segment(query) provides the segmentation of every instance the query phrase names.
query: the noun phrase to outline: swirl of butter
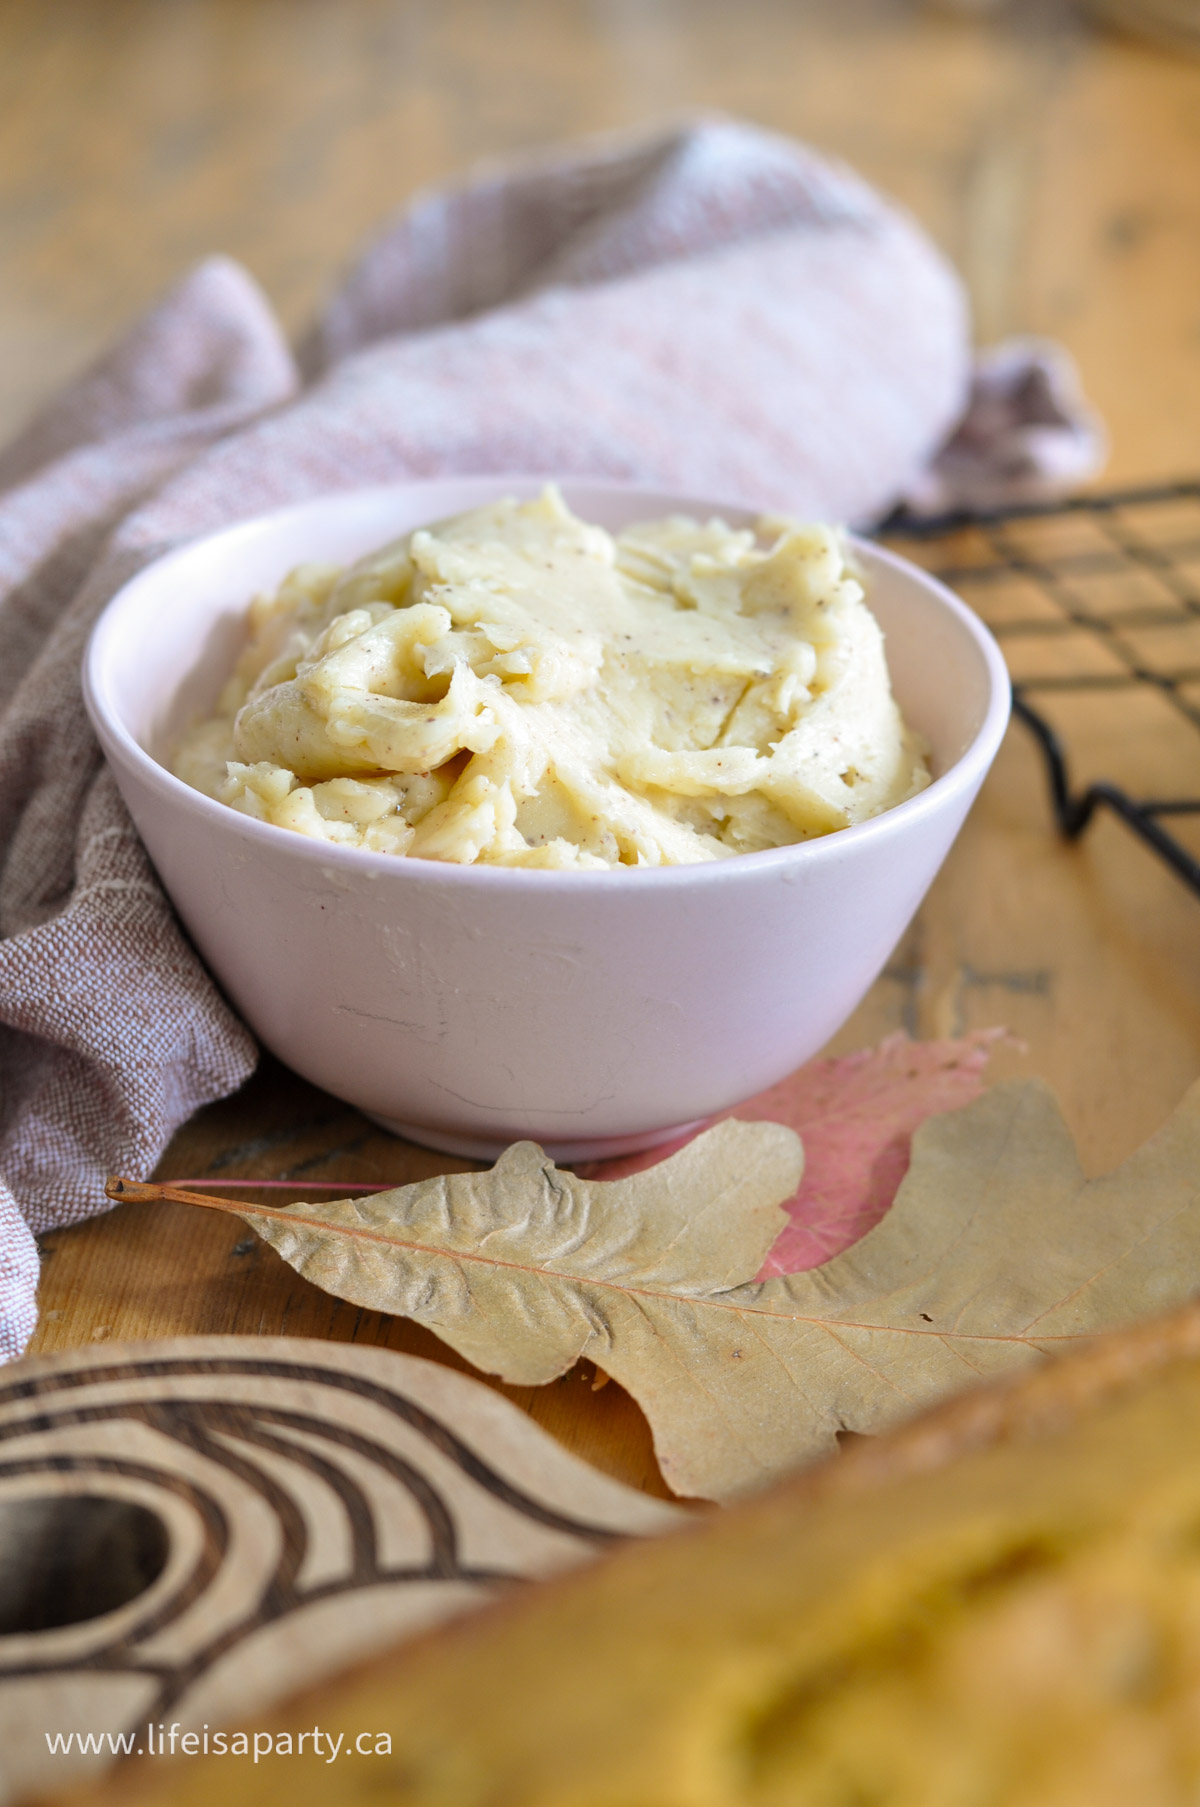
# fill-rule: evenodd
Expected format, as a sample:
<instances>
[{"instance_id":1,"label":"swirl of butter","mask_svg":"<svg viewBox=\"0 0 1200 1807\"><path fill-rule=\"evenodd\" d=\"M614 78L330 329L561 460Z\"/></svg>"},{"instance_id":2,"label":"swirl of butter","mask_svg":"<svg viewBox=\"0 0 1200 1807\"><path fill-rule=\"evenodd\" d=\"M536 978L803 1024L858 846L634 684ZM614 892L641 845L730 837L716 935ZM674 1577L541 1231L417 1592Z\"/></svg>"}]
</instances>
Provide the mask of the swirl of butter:
<instances>
[{"instance_id":1,"label":"swirl of butter","mask_svg":"<svg viewBox=\"0 0 1200 1807\"><path fill-rule=\"evenodd\" d=\"M923 748L892 699L882 640L844 537L834 528L763 519L755 532L679 517L639 524L616 535L575 518L553 487L531 503L503 500L414 533L343 572L305 566L250 609L247 646L212 718L185 735L174 769L192 785L260 819L320 838L417 857L559 869L692 863L821 836L893 806L929 782Z\"/></svg>"}]
</instances>

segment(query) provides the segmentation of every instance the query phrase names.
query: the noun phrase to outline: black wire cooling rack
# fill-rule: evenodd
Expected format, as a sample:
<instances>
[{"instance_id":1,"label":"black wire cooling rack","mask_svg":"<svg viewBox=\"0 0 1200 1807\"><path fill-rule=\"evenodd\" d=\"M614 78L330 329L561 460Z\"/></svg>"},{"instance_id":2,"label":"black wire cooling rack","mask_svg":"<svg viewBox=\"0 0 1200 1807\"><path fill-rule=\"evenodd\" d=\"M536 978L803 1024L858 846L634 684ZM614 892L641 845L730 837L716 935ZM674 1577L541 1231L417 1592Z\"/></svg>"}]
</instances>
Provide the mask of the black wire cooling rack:
<instances>
[{"instance_id":1,"label":"black wire cooling rack","mask_svg":"<svg viewBox=\"0 0 1200 1807\"><path fill-rule=\"evenodd\" d=\"M961 515L924 523L894 517L879 535L928 569L972 604L1001 642L1013 677L1015 713L1035 737L1044 756L1057 823L1067 838L1079 837L1100 808L1111 810L1200 896L1200 480L1107 492L984 515Z\"/></svg>"}]
</instances>

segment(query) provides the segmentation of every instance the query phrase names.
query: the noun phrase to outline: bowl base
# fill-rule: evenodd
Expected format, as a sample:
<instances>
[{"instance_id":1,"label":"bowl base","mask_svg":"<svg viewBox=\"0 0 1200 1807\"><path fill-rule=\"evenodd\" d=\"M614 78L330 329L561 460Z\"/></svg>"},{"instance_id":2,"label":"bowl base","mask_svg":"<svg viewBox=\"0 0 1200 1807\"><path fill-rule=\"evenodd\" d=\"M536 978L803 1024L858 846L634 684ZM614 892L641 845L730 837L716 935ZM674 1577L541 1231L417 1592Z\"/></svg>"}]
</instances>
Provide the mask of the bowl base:
<instances>
[{"instance_id":1,"label":"bowl base","mask_svg":"<svg viewBox=\"0 0 1200 1807\"><path fill-rule=\"evenodd\" d=\"M556 1164L563 1165L614 1158L654 1148L683 1137L701 1128L708 1119L697 1119L686 1123L624 1136L566 1141L546 1141L540 1145ZM405 1122L370 1111L363 1111L369 1120L390 1133L422 1146L468 1159L494 1162L516 1138L476 1137Z\"/></svg>"}]
</instances>

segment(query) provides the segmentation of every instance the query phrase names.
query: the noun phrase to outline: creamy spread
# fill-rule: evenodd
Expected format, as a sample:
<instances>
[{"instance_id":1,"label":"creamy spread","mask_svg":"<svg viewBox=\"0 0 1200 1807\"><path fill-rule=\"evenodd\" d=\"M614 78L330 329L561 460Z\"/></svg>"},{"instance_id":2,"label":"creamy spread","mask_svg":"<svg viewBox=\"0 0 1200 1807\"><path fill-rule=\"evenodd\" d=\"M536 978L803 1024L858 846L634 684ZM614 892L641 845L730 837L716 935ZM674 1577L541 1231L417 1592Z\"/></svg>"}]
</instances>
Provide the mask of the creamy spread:
<instances>
[{"instance_id":1,"label":"creamy spread","mask_svg":"<svg viewBox=\"0 0 1200 1807\"><path fill-rule=\"evenodd\" d=\"M892 700L881 632L867 605L849 546L835 528L764 518L753 531L678 516L636 524L615 535L574 517L553 487L529 503L502 500L408 535L347 569L304 565L249 609L247 644L210 720L187 733L172 768L190 785L253 817L330 842L445 861L563 869L691 863L795 843L865 820L913 795L930 781L922 747Z\"/></svg>"}]
</instances>

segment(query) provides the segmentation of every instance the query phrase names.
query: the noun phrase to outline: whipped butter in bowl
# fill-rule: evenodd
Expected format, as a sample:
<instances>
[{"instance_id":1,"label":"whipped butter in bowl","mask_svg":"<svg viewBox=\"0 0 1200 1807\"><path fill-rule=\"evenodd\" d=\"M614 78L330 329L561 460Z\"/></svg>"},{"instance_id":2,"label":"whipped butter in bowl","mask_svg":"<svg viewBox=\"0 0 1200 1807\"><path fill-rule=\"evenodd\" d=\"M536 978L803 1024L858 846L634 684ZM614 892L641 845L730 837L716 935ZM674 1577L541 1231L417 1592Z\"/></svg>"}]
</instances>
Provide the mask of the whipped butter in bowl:
<instances>
[{"instance_id":1,"label":"whipped butter in bowl","mask_svg":"<svg viewBox=\"0 0 1200 1807\"><path fill-rule=\"evenodd\" d=\"M553 486L530 502L502 499L406 536L346 568L306 565L250 607L248 643L212 717L188 733L172 765L184 781L251 817L341 845L422 858L563 871L686 864L793 844L861 822L914 795L929 782L924 753L892 699L882 637L845 538L832 528L764 518L748 529L680 515L635 523L613 534L574 515Z\"/></svg>"},{"instance_id":2,"label":"whipped butter in bowl","mask_svg":"<svg viewBox=\"0 0 1200 1807\"><path fill-rule=\"evenodd\" d=\"M454 478L325 496L218 532L161 557L126 584L96 624L84 666L84 693L100 742L166 891L221 989L264 1044L303 1076L405 1135L451 1151L486 1156L525 1136L567 1161L644 1147L768 1087L822 1048L877 977L946 854L997 749L1009 711L1004 661L980 621L925 571L842 533L698 498L612 483Z\"/></svg>"}]
</instances>

